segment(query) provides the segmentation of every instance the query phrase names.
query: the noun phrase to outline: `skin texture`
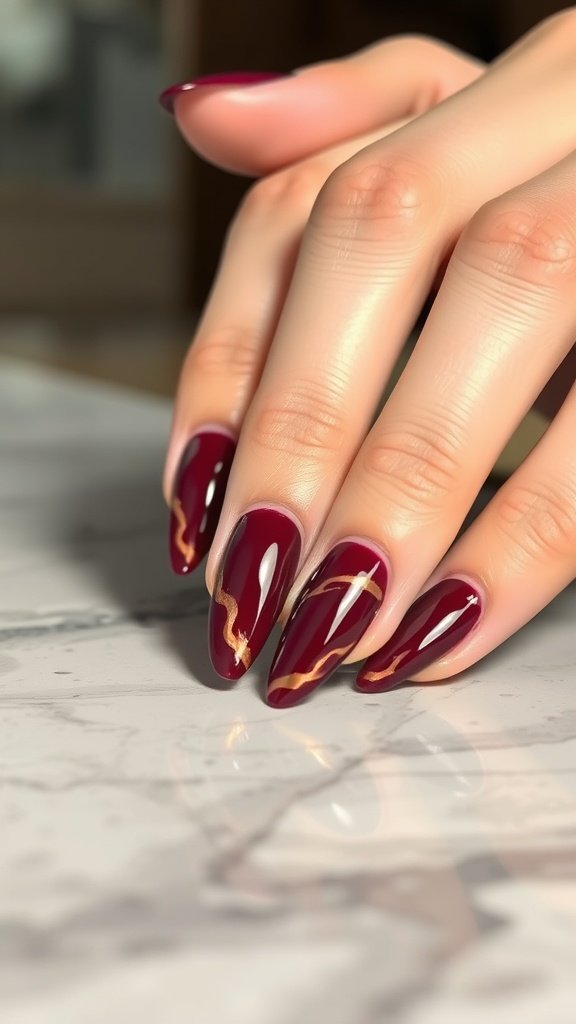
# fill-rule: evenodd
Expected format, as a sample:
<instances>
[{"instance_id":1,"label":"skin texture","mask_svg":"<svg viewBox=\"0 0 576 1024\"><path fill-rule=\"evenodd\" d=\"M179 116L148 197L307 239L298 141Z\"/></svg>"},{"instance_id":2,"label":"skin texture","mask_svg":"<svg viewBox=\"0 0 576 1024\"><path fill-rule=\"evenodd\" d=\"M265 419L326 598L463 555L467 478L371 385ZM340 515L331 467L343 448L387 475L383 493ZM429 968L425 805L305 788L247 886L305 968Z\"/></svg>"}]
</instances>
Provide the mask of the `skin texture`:
<instances>
[{"instance_id":1,"label":"skin texture","mask_svg":"<svg viewBox=\"0 0 576 1024\"><path fill-rule=\"evenodd\" d=\"M331 549L347 537L362 537L384 553L390 572L385 598L344 660L367 659L389 642L419 595L447 577L468 580L482 596L482 612L470 630L414 678L423 681L445 678L470 666L526 622L573 579L576 559L576 489L574 351L576 328L576 9L569 8L539 26L487 68L435 40L412 36L385 40L340 61L325 62L262 85L192 88L173 102L179 128L200 156L232 172L257 176L227 233L221 264L181 376L165 473L165 494L170 501L176 467L191 436L206 423L219 423L238 434L238 446L207 566L207 584L212 592L228 537L247 508L257 505L282 509L301 526L303 545L282 615L284 622L302 588ZM479 489L516 426L538 399L554 419L543 439L458 542L452 544ZM395 389L371 427L382 391L419 312L431 294L434 298L414 352ZM319 624L329 611L326 601L313 613Z\"/></svg>"}]
</instances>

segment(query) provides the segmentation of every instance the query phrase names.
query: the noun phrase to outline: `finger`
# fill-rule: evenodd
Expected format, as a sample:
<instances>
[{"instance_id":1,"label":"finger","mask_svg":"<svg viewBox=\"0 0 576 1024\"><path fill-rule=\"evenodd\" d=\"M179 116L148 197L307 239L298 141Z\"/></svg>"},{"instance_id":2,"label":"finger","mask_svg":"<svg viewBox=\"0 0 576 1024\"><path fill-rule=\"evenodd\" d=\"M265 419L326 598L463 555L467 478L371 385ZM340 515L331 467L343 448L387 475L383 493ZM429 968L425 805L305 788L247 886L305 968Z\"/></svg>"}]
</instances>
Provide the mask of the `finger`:
<instances>
[{"instance_id":1,"label":"finger","mask_svg":"<svg viewBox=\"0 0 576 1024\"><path fill-rule=\"evenodd\" d=\"M202 157L223 169L249 175L260 176L290 164L334 144L372 130L388 122L421 113L471 82L483 72L485 64L448 45L426 37L405 35L383 40L343 59L327 61L299 69L290 75L264 83L237 87L207 84L197 80L166 90L163 102L174 111L180 129L186 140Z\"/></svg>"},{"instance_id":2,"label":"finger","mask_svg":"<svg viewBox=\"0 0 576 1024\"><path fill-rule=\"evenodd\" d=\"M235 441L247 407L254 392L289 285L302 233L316 196L331 171L352 154L386 133L380 130L334 147L256 184L245 199L230 228L216 278L180 376L164 476L164 494L172 512L169 532L171 561L175 573L189 574L207 553L216 527L235 450Z\"/></svg>"},{"instance_id":3,"label":"finger","mask_svg":"<svg viewBox=\"0 0 576 1024\"><path fill-rule=\"evenodd\" d=\"M391 639L364 664L356 682L363 693L387 690L410 678L422 682L447 678L471 666L529 621L572 581L576 574L576 451L573 441L576 428L576 386L573 386L562 408L540 442L458 542L433 575L423 595L412 605Z\"/></svg>"},{"instance_id":4,"label":"finger","mask_svg":"<svg viewBox=\"0 0 576 1024\"><path fill-rule=\"evenodd\" d=\"M406 370L350 470L313 552L315 571L301 591L287 624L271 672L268 701L278 707L295 703L321 683L341 660L357 660L372 653L392 631L422 584L451 544L474 498L505 443L572 344L576 319L576 224L569 213L576 208L576 154L572 154L556 167L485 206L462 234L450 262L443 285ZM479 600L470 604L454 629L473 624ZM368 591L378 574L381 594ZM378 615L387 588L387 604Z\"/></svg>"},{"instance_id":5,"label":"finger","mask_svg":"<svg viewBox=\"0 0 576 1024\"><path fill-rule=\"evenodd\" d=\"M572 100L568 87L576 81L572 61L567 72L534 75L519 56L513 70L502 64L490 83L488 74L436 108L353 157L332 174L320 192L305 231L294 274L262 378L244 424L225 501L207 567L207 583L214 591L210 620L211 652L217 672L236 679L255 658L281 607L301 556L301 539L306 556L358 450L391 367L429 289L441 254L479 204L531 170L545 167L551 155L574 145L568 129ZM412 434L408 431L407 461L415 458L410 444L420 445L420 466L425 467L427 429L441 433L444 415L433 416L430 381L455 385L459 350L469 351L477 329L478 293L474 285L461 305L464 316L449 316L449 337L438 313L433 330L445 368L439 374L432 342L432 356L419 355L418 387L414 387ZM357 468L331 524L333 542L343 536L361 536L387 543L382 520L387 473L380 471L365 474ZM393 594L408 605L444 551L436 537L420 566L414 564L418 547L402 539L409 532L397 489L398 516L388 536L404 543L401 564L411 569L405 574L394 569ZM404 385L394 409L395 439L400 445L410 424L404 405L413 391ZM422 513L414 512L415 533L429 521L425 470L421 477ZM514 142L520 153L513 165L508 161L511 123L522 125ZM526 105L544 125L538 135L521 118ZM373 551L364 551L358 573L375 572ZM454 522L446 516L445 540L451 539ZM462 323L471 333L470 345L462 337ZM517 85L527 77L528 85L521 97ZM424 391L427 401L422 412L417 400ZM551 119L548 111L555 102L559 117ZM448 446L457 415L449 421ZM486 163L485 152L494 153L494 162ZM458 508L465 505L463 484ZM406 577L403 594L397 581ZM456 439L466 439L461 426ZM486 375L493 363L486 358ZM512 296L512 318L517 314Z\"/></svg>"}]
</instances>

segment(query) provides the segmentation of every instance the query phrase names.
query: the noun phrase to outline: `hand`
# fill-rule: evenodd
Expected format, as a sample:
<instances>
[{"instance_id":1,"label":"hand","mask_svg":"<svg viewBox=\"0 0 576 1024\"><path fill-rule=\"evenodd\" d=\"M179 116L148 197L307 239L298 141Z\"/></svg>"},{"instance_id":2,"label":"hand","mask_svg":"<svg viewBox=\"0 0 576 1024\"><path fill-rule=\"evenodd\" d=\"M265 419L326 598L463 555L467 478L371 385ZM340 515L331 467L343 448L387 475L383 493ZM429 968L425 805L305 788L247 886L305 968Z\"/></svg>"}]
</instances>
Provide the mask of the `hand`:
<instances>
[{"instance_id":1,"label":"hand","mask_svg":"<svg viewBox=\"0 0 576 1024\"><path fill-rule=\"evenodd\" d=\"M291 610L272 668L267 701L279 707L298 702L342 663L367 658L357 684L364 692L388 688L407 678L423 681L445 678L470 666L531 618L574 578L576 542L575 366L569 364L576 322L576 122L576 10L572 8L544 22L485 70L450 50L451 75L437 74L415 84L395 46L439 50L428 40L389 40L346 60L318 65L282 81L227 92L210 87L175 100L181 130L205 157L242 173L269 174L251 188L227 234L221 266L183 370L166 469L165 494L173 509L174 568L191 570L212 542L206 578L213 595L210 626L212 662L223 677L236 678L253 662L283 607ZM472 502L511 433L550 380L567 396L544 438L463 536L451 546ZM392 367L428 293L443 278L410 362L374 425L369 424ZM403 95L394 76L404 70Z\"/></svg>"}]
</instances>

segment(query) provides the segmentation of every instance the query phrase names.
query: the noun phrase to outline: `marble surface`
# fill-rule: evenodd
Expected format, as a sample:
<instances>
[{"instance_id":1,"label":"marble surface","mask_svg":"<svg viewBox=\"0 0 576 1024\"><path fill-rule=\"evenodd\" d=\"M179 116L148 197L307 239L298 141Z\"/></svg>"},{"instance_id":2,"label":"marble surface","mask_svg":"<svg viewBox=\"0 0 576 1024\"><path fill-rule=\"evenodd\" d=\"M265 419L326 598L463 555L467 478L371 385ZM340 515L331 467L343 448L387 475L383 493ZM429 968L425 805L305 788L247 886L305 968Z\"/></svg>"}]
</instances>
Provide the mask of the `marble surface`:
<instances>
[{"instance_id":1,"label":"marble surface","mask_svg":"<svg viewBox=\"0 0 576 1024\"><path fill-rule=\"evenodd\" d=\"M0 1020L6 1024L271 1024L481 1024L574 1024L576 990L576 699L575 590L568 591L516 638L457 682L367 698L352 691L350 671L343 671L305 706L275 712L262 702L260 666L230 691L210 672L205 643L207 599L201 583L172 578L166 563L165 515L158 484L170 413L164 402L2 361L0 371Z\"/></svg>"}]
</instances>

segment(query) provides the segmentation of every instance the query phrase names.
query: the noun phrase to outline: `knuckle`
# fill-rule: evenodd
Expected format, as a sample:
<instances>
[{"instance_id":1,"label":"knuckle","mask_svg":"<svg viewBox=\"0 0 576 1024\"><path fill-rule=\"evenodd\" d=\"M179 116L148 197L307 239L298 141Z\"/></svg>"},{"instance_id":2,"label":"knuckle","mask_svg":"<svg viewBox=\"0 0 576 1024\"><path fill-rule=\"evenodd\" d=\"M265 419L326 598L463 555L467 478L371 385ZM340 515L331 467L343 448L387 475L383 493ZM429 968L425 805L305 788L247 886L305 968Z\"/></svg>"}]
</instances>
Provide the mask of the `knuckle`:
<instances>
[{"instance_id":1,"label":"knuckle","mask_svg":"<svg viewBox=\"0 0 576 1024\"><path fill-rule=\"evenodd\" d=\"M330 394L320 385L308 382L295 383L274 405L266 405L258 411L252 427L251 436L256 446L268 452L283 452L299 458L319 460L332 460L341 450L347 434L346 417L340 400Z\"/></svg>"},{"instance_id":2,"label":"knuckle","mask_svg":"<svg viewBox=\"0 0 576 1024\"><path fill-rule=\"evenodd\" d=\"M381 497L385 495L387 500L391 499L405 511L421 516L436 515L438 510L455 491L461 470L461 443L458 432L425 425L411 424L380 435L377 440L367 443L364 454L362 469L369 487Z\"/></svg>"},{"instance_id":3,"label":"knuckle","mask_svg":"<svg viewBox=\"0 0 576 1024\"><path fill-rule=\"evenodd\" d=\"M292 216L296 213L309 212L320 187L322 179L320 167L311 162L301 165L296 169L281 170L260 179L247 190L241 204L241 212L249 216L268 216L272 211L276 215L285 208Z\"/></svg>"},{"instance_id":4,"label":"knuckle","mask_svg":"<svg viewBox=\"0 0 576 1024\"><path fill-rule=\"evenodd\" d=\"M531 286L557 289L563 281L573 284L576 279L576 228L565 214L557 209L501 205L497 200L486 204L473 218L464 234L461 258L498 279L512 279Z\"/></svg>"},{"instance_id":5,"label":"knuckle","mask_svg":"<svg viewBox=\"0 0 576 1024\"><path fill-rule=\"evenodd\" d=\"M237 379L250 377L258 366L260 345L255 332L241 328L228 328L199 335L192 344L186 360L186 372L197 373L201 375L219 375Z\"/></svg>"},{"instance_id":6,"label":"knuckle","mask_svg":"<svg viewBox=\"0 0 576 1024\"><path fill-rule=\"evenodd\" d=\"M387 38L375 45L382 48L393 49L402 54L408 59L413 59L421 55L434 54L446 54L450 49L448 45L436 38L419 32L402 32Z\"/></svg>"},{"instance_id":7,"label":"knuckle","mask_svg":"<svg viewBox=\"0 0 576 1024\"><path fill-rule=\"evenodd\" d=\"M549 15L540 22L537 28L538 32L545 35L559 32L563 36L568 30L574 36L576 33L576 7L572 6L555 12Z\"/></svg>"},{"instance_id":8,"label":"knuckle","mask_svg":"<svg viewBox=\"0 0 576 1024\"><path fill-rule=\"evenodd\" d=\"M567 558L573 560L576 553L576 481L542 482L532 486L508 485L494 500L497 527L511 545L517 561L522 565L531 560Z\"/></svg>"},{"instance_id":9,"label":"knuckle","mask_svg":"<svg viewBox=\"0 0 576 1024\"><path fill-rule=\"evenodd\" d=\"M399 231L403 238L412 234L419 239L424 222L437 208L435 201L437 194L433 171L407 156L390 155L371 158L365 153L360 160L354 156L332 172L320 190L312 211L311 221L330 234L373 241L385 234L387 239L394 230Z\"/></svg>"},{"instance_id":10,"label":"knuckle","mask_svg":"<svg viewBox=\"0 0 576 1024\"><path fill-rule=\"evenodd\" d=\"M448 46L442 43L437 39L424 33L412 32L399 34L395 38L413 47L424 49L431 51L440 51L444 52L448 50Z\"/></svg>"}]
</instances>

